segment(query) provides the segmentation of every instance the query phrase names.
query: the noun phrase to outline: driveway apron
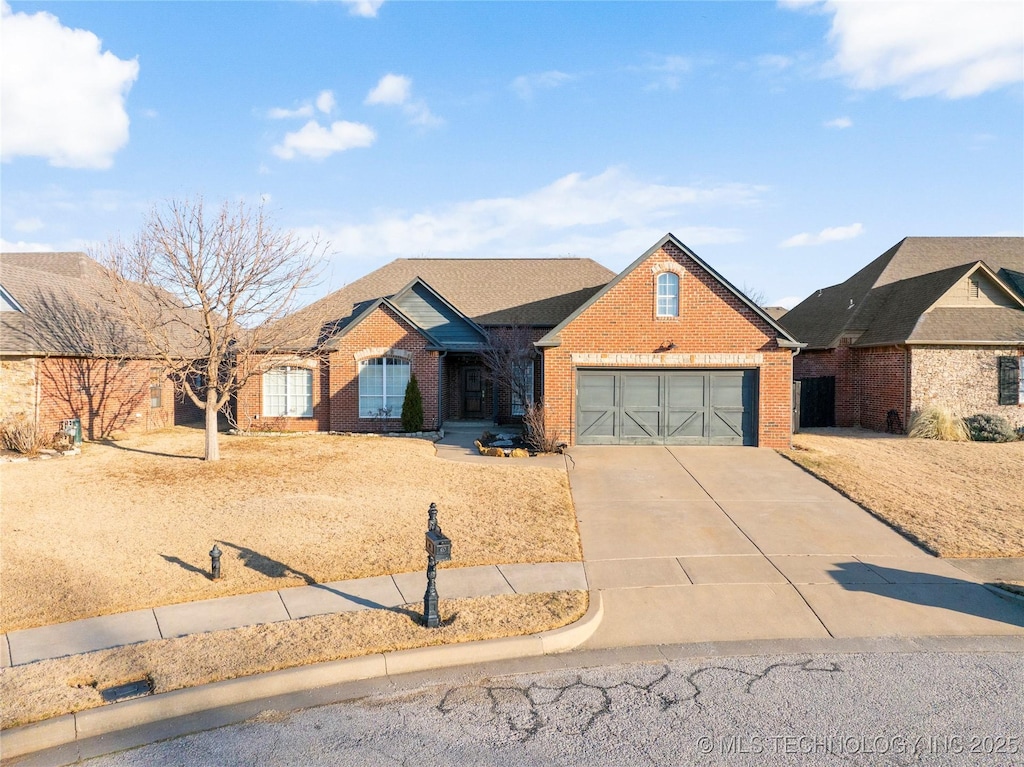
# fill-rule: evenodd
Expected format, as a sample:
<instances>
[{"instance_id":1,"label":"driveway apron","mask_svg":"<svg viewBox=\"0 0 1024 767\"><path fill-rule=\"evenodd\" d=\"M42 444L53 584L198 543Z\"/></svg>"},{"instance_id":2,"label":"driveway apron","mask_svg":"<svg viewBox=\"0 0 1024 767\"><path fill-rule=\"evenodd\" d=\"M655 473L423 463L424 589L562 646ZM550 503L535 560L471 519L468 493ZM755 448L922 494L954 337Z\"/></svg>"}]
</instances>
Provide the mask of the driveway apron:
<instances>
[{"instance_id":1,"label":"driveway apron","mask_svg":"<svg viewBox=\"0 0 1024 767\"><path fill-rule=\"evenodd\" d=\"M570 484L579 522L589 586L602 592L605 615L587 648L732 640L798 638L1024 634L1024 607L996 596L964 572L922 550L852 502L773 451L738 447L576 446L568 454Z\"/></svg>"}]
</instances>

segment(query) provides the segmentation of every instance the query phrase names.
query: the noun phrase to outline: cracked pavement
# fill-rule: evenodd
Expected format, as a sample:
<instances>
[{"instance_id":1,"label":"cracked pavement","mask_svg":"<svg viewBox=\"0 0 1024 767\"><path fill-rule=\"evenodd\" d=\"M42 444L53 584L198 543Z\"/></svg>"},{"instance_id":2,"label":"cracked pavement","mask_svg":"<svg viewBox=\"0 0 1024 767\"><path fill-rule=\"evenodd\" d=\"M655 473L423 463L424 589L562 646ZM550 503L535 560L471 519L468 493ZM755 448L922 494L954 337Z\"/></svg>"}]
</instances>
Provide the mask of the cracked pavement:
<instances>
[{"instance_id":1,"label":"cracked pavement","mask_svg":"<svg viewBox=\"0 0 1024 767\"><path fill-rule=\"evenodd\" d=\"M269 710L243 723L85 762L96 767L129 767L156 764L221 765L684 765L688 764L917 765L1011 765L1024 763L1022 670L1018 653L934 653L930 652L687 659L485 678L472 683L393 690L348 702L285 713Z\"/></svg>"}]
</instances>

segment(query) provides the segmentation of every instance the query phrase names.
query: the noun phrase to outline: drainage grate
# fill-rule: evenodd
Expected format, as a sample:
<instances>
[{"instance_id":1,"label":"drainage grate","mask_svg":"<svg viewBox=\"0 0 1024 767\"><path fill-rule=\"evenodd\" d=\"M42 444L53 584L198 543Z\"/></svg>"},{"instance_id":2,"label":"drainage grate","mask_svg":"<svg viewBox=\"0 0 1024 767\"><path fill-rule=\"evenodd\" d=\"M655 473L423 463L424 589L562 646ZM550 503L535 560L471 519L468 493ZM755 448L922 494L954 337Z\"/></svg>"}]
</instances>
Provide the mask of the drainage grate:
<instances>
[{"instance_id":1,"label":"drainage grate","mask_svg":"<svg viewBox=\"0 0 1024 767\"><path fill-rule=\"evenodd\" d=\"M153 690L152 682L148 679L144 679L108 688L100 691L103 700L108 703L118 702L147 695L152 694Z\"/></svg>"}]
</instances>

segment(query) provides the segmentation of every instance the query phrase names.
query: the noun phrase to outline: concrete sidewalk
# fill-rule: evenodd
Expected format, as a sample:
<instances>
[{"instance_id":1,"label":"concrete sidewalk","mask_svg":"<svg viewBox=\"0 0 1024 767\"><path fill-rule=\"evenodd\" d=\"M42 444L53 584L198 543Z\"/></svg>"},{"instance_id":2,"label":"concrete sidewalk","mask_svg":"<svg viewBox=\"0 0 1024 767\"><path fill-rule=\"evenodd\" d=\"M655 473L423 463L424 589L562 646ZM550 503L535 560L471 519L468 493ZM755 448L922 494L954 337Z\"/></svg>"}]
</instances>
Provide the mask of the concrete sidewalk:
<instances>
[{"instance_id":1,"label":"concrete sidewalk","mask_svg":"<svg viewBox=\"0 0 1024 767\"><path fill-rule=\"evenodd\" d=\"M296 619L317 615L373 609L388 609L422 600L426 589L425 571L322 584L172 605L10 632L0 636L0 666L11 666L147 641ZM587 590L583 563L566 563L518 564L445 569L438 567L437 587L443 598L451 599L564 590Z\"/></svg>"},{"instance_id":2,"label":"concrete sidewalk","mask_svg":"<svg viewBox=\"0 0 1024 767\"><path fill-rule=\"evenodd\" d=\"M605 612L601 625L584 647L607 648L642 645L751 640L883 637L1024 635L1024 606L1010 598L1004 600L981 585L981 580L925 552L843 496L772 451L749 448L575 447L569 453L569 473L590 585L601 593Z\"/></svg>"}]
</instances>

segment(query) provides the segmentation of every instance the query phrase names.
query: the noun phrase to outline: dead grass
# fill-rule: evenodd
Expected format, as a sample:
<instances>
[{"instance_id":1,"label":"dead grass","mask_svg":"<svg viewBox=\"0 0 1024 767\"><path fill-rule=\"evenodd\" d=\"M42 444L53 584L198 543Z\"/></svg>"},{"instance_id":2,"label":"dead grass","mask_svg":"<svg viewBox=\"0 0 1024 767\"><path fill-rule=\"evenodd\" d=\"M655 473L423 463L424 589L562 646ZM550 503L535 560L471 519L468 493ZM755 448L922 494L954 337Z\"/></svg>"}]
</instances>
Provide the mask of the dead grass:
<instances>
[{"instance_id":1,"label":"dead grass","mask_svg":"<svg viewBox=\"0 0 1024 767\"><path fill-rule=\"evenodd\" d=\"M432 630L419 626L410 613L419 611L422 605L411 605L408 609L376 610L318 616L305 619L144 643L0 670L0 728L7 728L104 705L99 690L149 677L157 693L306 664L403 649L534 633L575 622L585 613L588 603L586 591L494 596L469 600L441 600L439 607L442 619L451 623Z\"/></svg>"},{"instance_id":2,"label":"dead grass","mask_svg":"<svg viewBox=\"0 0 1024 767\"><path fill-rule=\"evenodd\" d=\"M276 438L222 436L220 463L201 462L203 434L195 429L177 428L115 443L85 445L81 457L0 465L0 630L9 631L140 608L425 568L424 535L429 503L437 501L441 527L453 541L453 566L579 560L582 554L565 472L524 466L458 464L436 458L431 442L411 439L309 435ZM215 541L223 552L221 581L209 580L209 553Z\"/></svg>"},{"instance_id":3,"label":"dead grass","mask_svg":"<svg viewBox=\"0 0 1024 767\"><path fill-rule=\"evenodd\" d=\"M825 480L939 556L947 557L1024 557L1024 442L1003 443L947 442L902 437L851 429L817 429L794 435L795 450L783 454Z\"/></svg>"}]
</instances>

